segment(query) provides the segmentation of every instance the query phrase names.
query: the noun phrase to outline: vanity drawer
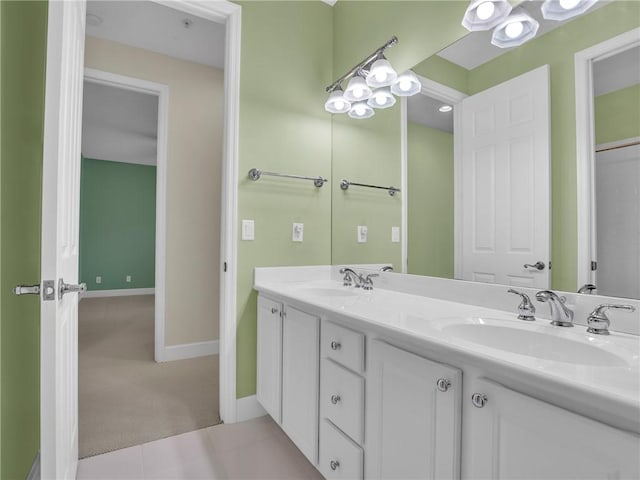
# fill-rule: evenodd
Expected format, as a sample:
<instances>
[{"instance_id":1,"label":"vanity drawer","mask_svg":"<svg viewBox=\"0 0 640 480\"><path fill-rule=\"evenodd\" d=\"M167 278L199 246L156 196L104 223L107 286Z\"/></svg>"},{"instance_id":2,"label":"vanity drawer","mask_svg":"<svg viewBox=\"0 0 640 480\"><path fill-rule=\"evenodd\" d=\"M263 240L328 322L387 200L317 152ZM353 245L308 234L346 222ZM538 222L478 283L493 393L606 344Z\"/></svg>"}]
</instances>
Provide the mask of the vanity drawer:
<instances>
[{"instance_id":1,"label":"vanity drawer","mask_svg":"<svg viewBox=\"0 0 640 480\"><path fill-rule=\"evenodd\" d=\"M321 421L320 432L319 470L326 479L363 479L363 452L360 447L342 433L326 419Z\"/></svg>"},{"instance_id":2,"label":"vanity drawer","mask_svg":"<svg viewBox=\"0 0 640 480\"><path fill-rule=\"evenodd\" d=\"M364 353L365 335L340 326L328 321L324 321L322 326L321 339L321 352L323 357L330 358L352 370L360 373L364 371Z\"/></svg>"},{"instance_id":3,"label":"vanity drawer","mask_svg":"<svg viewBox=\"0 0 640 480\"><path fill-rule=\"evenodd\" d=\"M362 445L364 434L364 379L350 371L340 366L331 360L324 358L321 364L321 393L320 400L321 418L325 417L328 419L356 442Z\"/></svg>"}]
</instances>

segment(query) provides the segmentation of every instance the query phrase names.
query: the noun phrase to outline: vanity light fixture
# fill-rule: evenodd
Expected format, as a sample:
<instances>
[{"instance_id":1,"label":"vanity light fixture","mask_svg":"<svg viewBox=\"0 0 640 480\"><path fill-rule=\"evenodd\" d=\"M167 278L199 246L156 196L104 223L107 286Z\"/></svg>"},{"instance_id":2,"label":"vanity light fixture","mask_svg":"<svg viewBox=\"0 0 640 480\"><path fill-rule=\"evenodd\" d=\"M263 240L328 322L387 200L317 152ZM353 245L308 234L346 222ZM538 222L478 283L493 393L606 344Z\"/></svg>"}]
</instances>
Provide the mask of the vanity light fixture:
<instances>
[{"instance_id":1,"label":"vanity light fixture","mask_svg":"<svg viewBox=\"0 0 640 480\"><path fill-rule=\"evenodd\" d=\"M561 21L583 14L597 2L597 0L545 0L541 8L542 13L544 18L550 20Z\"/></svg>"},{"instance_id":2,"label":"vanity light fixture","mask_svg":"<svg viewBox=\"0 0 640 480\"><path fill-rule=\"evenodd\" d=\"M371 118L375 113L374 109L382 109L391 107L397 102L393 94L400 96L408 96L418 93L421 89L421 85L416 75L412 72L408 71L399 76L384 55L384 51L397 43L398 39L394 36L388 41L330 85L326 87L326 92L331 94L325 104L325 110L331 113L348 113L351 118L358 119ZM342 93L342 83L349 80L346 89Z\"/></svg>"},{"instance_id":3,"label":"vanity light fixture","mask_svg":"<svg viewBox=\"0 0 640 480\"><path fill-rule=\"evenodd\" d=\"M539 27L539 23L525 12L521 11L510 16L495 28L492 36L491 43L500 48L508 48L521 45L535 36Z\"/></svg>"},{"instance_id":4,"label":"vanity light fixture","mask_svg":"<svg viewBox=\"0 0 640 480\"><path fill-rule=\"evenodd\" d=\"M329 98L325 104L325 110L331 113L345 113L349 111L351 107L351 103L344 97L343 91L341 87L339 87L330 94Z\"/></svg>"},{"instance_id":5,"label":"vanity light fixture","mask_svg":"<svg viewBox=\"0 0 640 480\"><path fill-rule=\"evenodd\" d=\"M472 0L466 10L461 24L469 31L476 31L489 30L502 22L509 14L512 8L508 0Z\"/></svg>"}]
</instances>

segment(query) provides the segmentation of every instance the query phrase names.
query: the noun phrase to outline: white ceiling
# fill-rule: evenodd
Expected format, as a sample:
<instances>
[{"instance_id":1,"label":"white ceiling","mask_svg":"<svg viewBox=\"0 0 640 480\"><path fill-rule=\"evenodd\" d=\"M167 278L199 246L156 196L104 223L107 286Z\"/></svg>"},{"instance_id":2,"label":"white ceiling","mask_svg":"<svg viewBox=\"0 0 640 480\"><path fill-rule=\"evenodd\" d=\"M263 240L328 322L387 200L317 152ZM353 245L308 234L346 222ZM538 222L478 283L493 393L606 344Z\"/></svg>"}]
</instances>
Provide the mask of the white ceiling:
<instances>
[{"instance_id":1,"label":"white ceiling","mask_svg":"<svg viewBox=\"0 0 640 480\"><path fill-rule=\"evenodd\" d=\"M158 109L158 100L156 96L84 81L82 145L81 150L85 157L96 159L151 165L156 165Z\"/></svg>"},{"instance_id":2,"label":"white ceiling","mask_svg":"<svg viewBox=\"0 0 640 480\"><path fill-rule=\"evenodd\" d=\"M407 103L407 117L409 122L421 124L431 128L444 131L449 133L453 133L453 110L449 112L443 113L438 110L445 103L422 94L417 94L408 98Z\"/></svg>"},{"instance_id":3,"label":"white ceiling","mask_svg":"<svg viewBox=\"0 0 640 480\"><path fill-rule=\"evenodd\" d=\"M640 47L636 47L624 51L608 58L594 62L593 66L594 82L594 92L596 96L608 93L640 83Z\"/></svg>"},{"instance_id":4,"label":"white ceiling","mask_svg":"<svg viewBox=\"0 0 640 480\"><path fill-rule=\"evenodd\" d=\"M225 26L150 1L98 1L88 0L87 5L88 18L86 35L106 39L182 59L219 68L224 68ZM92 15L96 16L103 21L98 25L91 25ZM185 29L185 20L192 22Z\"/></svg>"}]
</instances>

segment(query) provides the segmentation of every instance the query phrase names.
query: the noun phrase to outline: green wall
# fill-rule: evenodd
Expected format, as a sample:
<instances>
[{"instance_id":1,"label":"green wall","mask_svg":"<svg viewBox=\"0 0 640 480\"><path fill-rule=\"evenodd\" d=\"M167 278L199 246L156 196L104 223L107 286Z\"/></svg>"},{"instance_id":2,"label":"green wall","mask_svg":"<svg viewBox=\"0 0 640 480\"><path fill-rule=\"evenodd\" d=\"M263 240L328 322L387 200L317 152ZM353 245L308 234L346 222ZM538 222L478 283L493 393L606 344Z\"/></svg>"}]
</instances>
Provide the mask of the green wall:
<instances>
[{"instance_id":1,"label":"green wall","mask_svg":"<svg viewBox=\"0 0 640 480\"><path fill-rule=\"evenodd\" d=\"M595 129L596 144L601 144L640 136L640 83L632 86L602 95L595 98L594 105Z\"/></svg>"},{"instance_id":2,"label":"green wall","mask_svg":"<svg viewBox=\"0 0 640 480\"><path fill-rule=\"evenodd\" d=\"M1 387L0 438L1 454L0 479L22 479L26 477L39 448L39 391L40 303L37 296L14 297L10 289L18 283L39 282L40 274L42 156L45 64L47 20L47 4L43 2L21 2L1 1L0 5L1 15L1 119L2 133L0 179L0 216L2 225L0 245L0 259L2 266L0 277Z\"/></svg>"},{"instance_id":3,"label":"green wall","mask_svg":"<svg viewBox=\"0 0 640 480\"><path fill-rule=\"evenodd\" d=\"M256 182L246 179L247 171L253 167L269 171L331 178L331 117L324 110L325 95L324 87L332 81L332 8L321 2L242 2L242 21L238 220L253 219L255 223L255 241L238 241L237 316L237 397L253 395L256 387L256 294L253 290L253 268L261 266L329 264L331 260L331 183L318 189L310 182L264 177ZM292 222L304 222L304 243L292 243Z\"/></svg>"},{"instance_id":4,"label":"green wall","mask_svg":"<svg viewBox=\"0 0 640 480\"><path fill-rule=\"evenodd\" d=\"M80 282L86 282L89 290L104 290L138 288L151 288L155 286L155 231L156 197L156 167L152 166L83 158L81 172L80 215ZM102 277L102 283L97 285L95 281L98 275ZM126 275L131 275L131 282L125 282Z\"/></svg>"},{"instance_id":5,"label":"green wall","mask_svg":"<svg viewBox=\"0 0 640 480\"><path fill-rule=\"evenodd\" d=\"M454 272L454 193L453 134L413 123L408 123L407 136L408 180L408 222L411 227L408 234L408 269L406 273L447 278L453 278Z\"/></svg>"}]
</instances>

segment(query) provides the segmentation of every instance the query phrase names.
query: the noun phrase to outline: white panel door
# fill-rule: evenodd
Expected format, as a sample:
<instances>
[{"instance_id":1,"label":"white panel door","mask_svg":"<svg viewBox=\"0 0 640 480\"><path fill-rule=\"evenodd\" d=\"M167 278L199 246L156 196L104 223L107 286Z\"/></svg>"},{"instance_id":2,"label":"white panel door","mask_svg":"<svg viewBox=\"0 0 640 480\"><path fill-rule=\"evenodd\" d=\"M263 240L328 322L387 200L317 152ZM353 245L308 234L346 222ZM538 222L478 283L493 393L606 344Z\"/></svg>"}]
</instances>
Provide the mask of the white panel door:
<instances>
[{"instance_id":1,"label":"white panel door","mask_svg":"<svg viewBox=\"0 0 640 480\"><path fill-rule=\"evenodd\" d=\"M461 165L462 191L457 193L457 200L462 202L462 218L460 235L462 242L461 272L464 280L541 288L549 287L550 236L550 149L549 69L546 65L465 99L462 103L462 158ZM524 264L534 264L539 261L544 263L544 269L524 268Z\"/></svg>"},{"instance_id":2,"label":"white panel door","mask_svg":"<svg viewBox=\"0 0 640 480\"><path fill-rule=\"evenodd\" d=\"M258 302L257 325L257 384L256 395L259 402L277 423L281 422L282 363L282 304L268 299L259 295Z\"/></svg>"},{"instance_id":3,"label":"white panel door","mask_svg":"<svg viewBox=\"0 0 640 480\"><path fill-rule=\"evenodd\" d=\"M597 267L595 281L599 295L615 296L640 299L640 146L634 146L597 153L595 162L596 178L595 184L596 194Z\"/></svg>"},{"instance_id":4,"label":"white panel door","mask_svg":"<svg viewBox=\"0 0 640 480\"><path fill-rule=\"evenodd\" d=\"M44 280L54 280L54 300L42 301L41 310L41 471L43 479L75 479L78 457L77 358L78 293L60 294L57 287L62 279L69 284L78 284L79 204L83 71L84 55L85 1L70 2L49 2L48 24L43 162L42 243L41 271Z\"/></svg>"},{"instance_id":5,"label":"white panel door","mask_svg":"<svg viewBox=\"0 0 640 480\"><path fill-rule=\"evenodd\" d=\"M459 479L462 378L462 372L458 369L434 362L378 341L373 341L367 378L366 415L366 433L365 478L397 480L404 479ZM451 383L445 391L440 391L436 385L441 378Z\"/></svg>"},{"instance_id":6,"label":"white panel door","mask_svg":"<svg viewBox=\"0 0 640 480\"><path fill-rule=\"evenodd\" d=\"M283 323L283 361L282 384L282 427L299 449L313 464L317 464L318 459L319 385L319 318L308 314L286 305Z\"/></svg>"},{"instance_id":7,"label":"white panel door","mask_svg":"<svg viewBox=\"0 0 640 480\"><path fill-rule=\"evenodd\" d=\"M489 381L480 380L476 384L477 391L465 395L465 431L463 477L471 480L484 479L536 479L540 480L597 479L640 479L640 464L638 457L640 450L640 437L617 429L508 389ZM483 393L487 399L483 408L470 406L472 393Z\"/></svg>"}]
</instances>

